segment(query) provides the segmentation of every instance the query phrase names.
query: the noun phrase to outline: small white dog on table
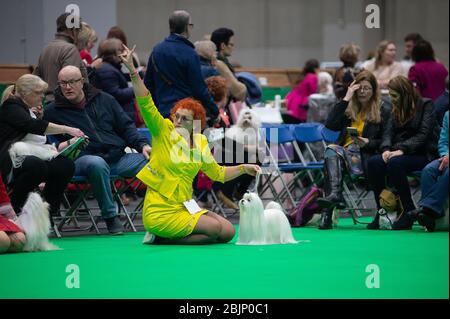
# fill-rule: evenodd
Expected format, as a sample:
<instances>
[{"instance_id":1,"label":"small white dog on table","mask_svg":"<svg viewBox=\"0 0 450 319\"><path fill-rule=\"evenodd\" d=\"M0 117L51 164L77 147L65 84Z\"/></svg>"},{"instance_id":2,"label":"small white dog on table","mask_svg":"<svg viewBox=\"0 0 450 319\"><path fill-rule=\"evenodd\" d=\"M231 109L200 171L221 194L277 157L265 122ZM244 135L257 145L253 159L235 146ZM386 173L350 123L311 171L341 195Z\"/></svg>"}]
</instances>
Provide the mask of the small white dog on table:
<instances>
[{"instance_id":1,"label":"small white dog on table","mask_svg":"<svg viewBox=\"0 0 450 319\"><path fill-rule=\"evenodd\" d=\"M272 201L264 208L263 203L259 196L255 193L245 193L243 198L239 202L240 211L239 234L238 239L236 244L241 245L259 245L282 244L292 244L299 243L293 237L289 222L281 207L278 203Z\"/></svg>"}]
</instances>

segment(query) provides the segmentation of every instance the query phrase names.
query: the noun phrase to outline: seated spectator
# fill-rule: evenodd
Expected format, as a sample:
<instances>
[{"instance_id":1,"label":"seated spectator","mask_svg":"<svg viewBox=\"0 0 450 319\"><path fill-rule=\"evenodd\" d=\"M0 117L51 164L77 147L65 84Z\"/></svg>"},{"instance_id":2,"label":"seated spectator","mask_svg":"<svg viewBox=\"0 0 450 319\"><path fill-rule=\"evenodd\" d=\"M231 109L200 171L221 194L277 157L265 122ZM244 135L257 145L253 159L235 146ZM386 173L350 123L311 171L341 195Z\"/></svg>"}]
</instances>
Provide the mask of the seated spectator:
<instances>
[{"instance_id":1,"label":"seated spectator","mask_svg":"<svg viewBox=\"0 0 450 319\"><path fill-rule=\"evenodd\" d=\"M117 39L108 39L101 42L98 52L99 57L102 59L103 63L97 70L95 87L113 96L122 107L125 113L134 121L135 117L134 96L133 88L128 86L127 80L125 76L121 71L121 65L122 63L118 55L122 53L122 42Z\"/></svg>"},{"instance_id":2,"label":"seated spectator","mask_svg":"<svg viewBox=\"0 0 450 319\"><path fill-rule=\"evenodd\" d=\"M429 98L434 101L444 93L446 79L448 75L448 71L443 64L438 62L435 60L434 51L430 43L426 40L422 40L417 43L412 52L412 57L416 64L412 66L409 71L408 77L415 87L420 95L425 98Z\"/></svg>"},{"instance_id":3,"label":"seated spectator","mask_svg":"<svg viewBox=\"0 0 450 319\"><path fill-rule=\"evenodd\" d=\"M127 37L125 33L120 27L116 26L110 28L107 35L107 39L118 39L126 46L128 46ZM135 67L138 71L141 77L145 76L144 75L144 69L139 58L139 57L136 52L133 52L133 63ZM132 80L129 77L129 72L127 68L123 66L122 66L121 70L123 74L127 74L127 80L130 81Z\"/></svg>"},{"instance_id":4,"label":"seated spectator","mask_svg":"<svg viewBox=\"0 0 450 319\"><path fill-rule=\"evenodd\" d=\"M202 75L205 80L209 77L213 76L217 76L220 74L215 67L217 60L217 53L215 48L215 44L212 41L206 40L202 41L198 41L194 43L195 49L200 59L200 63L201 71Z\"/></svg>"},{"instance_id":5,"label":"seated spectator","mask_svg":"<svg viewBox=\"0 0 450 319\"><path fill-rule=\"evenodd\" d=\"M382 133L390 119L390 110L382 103L377 82L373 74L368 71L362 71L357 75L355 80L348 89L345 97L335 105L328 117L326 127L334 131L340 131L336 145L329 145L325 152L325 163L324 167L325 183L325 197L318 200L319 206L324 209L318 229L332 229L332 215L334 207L345 207L344 200L342 195L344 173L356 177L367 175L367 161L371 155L377 154L381 141ZM356 128L357 134L353 135L348 132L347 127Z\"/></svg>"},{"instance_id":6,"label":"seated spectator","mask_svg":"<svg viewBox=\"0 0 450 319\"><path fill-rule=\"evenodd\" d=\"M151 149L147 142L146 138L139 134L132 120L124 112L122 108L112 96L97 89L85 82L78 68L69 66L62 69L59 74L59 87L55 92L55 101L47 106L44 119L65 125L79 125L90 138L90 143L81 153L79 158L75 162L75 176L86 176L100 207L102 216L105 220L108 230L112 234L119 234L123 233L123 227L118 217L110 185L110 175L119 175L127 178L134 177L147 162ZM127 146L140 152L127 154L124 150Z\"/></svg>"},{"instance_id":7,"label":"seated spectator","mask_svg":"<svg viewBox=\"0 0 450 319\"><path fill-rule=\"evenodd\" d=\"M76 43L79 34L81 30L80 26L67 26L66 21L72 13L62 13L56 20L57 32L54 38L42 51L35 69L34 68L33 74L40 77L44 81L49 84L46 92L46 97L47 101L53 101L54 97L53 92L57 86L58 76L59 71L65 66L72 65L80 68L82 73L83 77L88 78L88 75L86 66L82 61Z\"/></svg>"},{"instance_id":8,"label":"seated spectator","mask_svg":"<svg viewBox=\"0 0 450 319\"><path fill-rule=\"evenodd\" d=\"M215 153L216 160L226 166L230 166L242 164L261 164L264 159L264 144L259 132L261 125L260 119L254 110L249 108L245 108L240 111L238 118L237 123L225 131L225 137ZM254 178L253 176L244 175L223 184L219 183L212 186L217 190L217 194L227 208L238 209L238 206L232 200L240 200L247 191Z\"/></svg>"},{"instance_id":9,"label":"seated spectator","mask_svg":"<svg viewBox=\"0 0 450 319\"><path fill-rule=\"evenodd\" d=\"M328 115L334 105L336 101L336 98L333 91L333 81L331 75L327 72L320 72L318 75L318 79L319 93L315 93L309 96L308 101L308 105L307 122L314 122L325 123L328 117Z\"/></svg>"},{"instance_id":10,"label":"seated spectator","mask_svg":"<svg viewBox=\"0 0 450 319\"><path fill-rule=\"evenodd\" d=\"M417 219L420 225L424 226L427 231L432 232L435 230L435 220L444 216L445 212L443 208L446 201L448 201L449 183L449 170L448 166L449 158L449 111L446 111L444 118L443 125L440 136L438 147L440 158L435 160L430 163L422 170L421 179L421 199L419 203L419 210L413 214L413 218Z\"/></svg>"},{"instance_id":11,"label":"seated spectator","mask_svg":"<svg viewBox=\"0 0 450 319\"><path fill-rule=\"evenodd\" d=\"M446 112L449 111L449 83L448 78L447 76L446 84L446 88L443 94L435 101L434 102L434 109L439 125L442 126L443 124L443 119Z\"/></svg>"},{"instance_id":12,"label":"seated spectator","mask_svg":"<svg viewBox=\"0 0 450 319\"><path fill-rule=\"evenodd\" d=\"M377 80L381 90L385 90L390 80L399 75L404 75L402 66L400 62L395 61L396 55L396 47L394 43L386 40L379 43L376 52L375 60L369 63L365 67L365 69L373 73Z\"/></svg>"},{"instance_id":13,"label":"seated spectator","mask_svg":"<svg viewBox=\"0 0 450 319\"><path fill-rule=\"evenodd\" d=\"M414 62L412 56L412 52L415 46L419 41L423 40L422 36L418 33L411 33L407 35L406 35L404 39L404 46L405 54L402 61L400 63L402 64L403 70L403 74L405 75L409 74L410 67L411 68L414 64Z\"/></svg>"},{"instance_id":14,"label":"seated spectator","mask_svg":"<svg viewBox=\"0 0 450 319\"><path fill-rule=\"evenodd\" d=\"M229 60L234 50L235 45L234 42L234 31L228 28L221 27L217 29L212 32L211 37L211 41L215 44L215 48L217 52L217 61L215 65L221 75L225 77L230 84L230 90L232 98L236 101L245 101L246 97L246 86L237 80L236 75L235 68Z\"/></svg>"},{"instance_id":15,"label":"seated spectator","mask_svg":"<svg viewBox=\"0 0 450 319\"><path fill-rule=\"evenodd\" d=\"M359 59L360 47L352 43L347 43L340 48L339 57L343 64L343 66L338 69L335 74L334 81L334 93L339 101L340 100L345 97L348 86L353 82L356 76L361 70L355 66Z\"/></svg>"},{"instance_id":16,"label":"seated spectator","mask_svg":"<svg viewBox=\"0 0 450 319\"><path fill-rule=\"evenodd\" d=\"M16 212L20 212L30 192L37 188L39 184L45 182L43 196L50 205L50 216L58 216L60 205L65 188L73 175L74 167L73 161L63 156L57 156L57 150L54 146L46 144L46 135L55 134L67 134L77 137L84 136L84 133L73 125L74 127L60 125L41 119L43 110L42 101L48 85L41 79L35 75L27 74L20 77L14 86L10 86L4 91L0 111L0 170L3 174L4 180L12 188L11 199L12 206ZM27 150L13 152L9 149L17 142L23 142ZM67 147L67 143L60 143L59 150Z\"/></svg>"},{"instance_id":17,"label":"seated spectator","mask_svg":"<svg viewBox=\"0 0 450 319\"><path fill-rule=\"evenodd\" d=\"M26 238L23 232L13 221L16 217L15 213L12 207L4 184L0 173L0 254L5 253L22 251L25 244Z\"/></svg>"},{"instance_id":18,"label":"seated spectator","mask_svg":"<svg viewBox=\"0 0 450 319\"><path fill-rule=\"evenodd\" d=\"M388 85L390 95L392 102L392 124L384 130L382 142L380 148L382 155L375 155L369 159L368 168L369 183L373 190L378 209L380 209L379 195L385 187L394 188L400 198L401 206L398 219L392 224L392 229L397 230L411 229L414 221L410 215L416 208L412 199L407 175L413 172L422 170L428 163L438 157L437 145L439 132L439 128L433 110L432 100L421 98L417 93L412 83L404 76L397 76L390 81ZM368 226L369 229L379 229L379 213Z\"/></svg>"},{"instance_id":19,"label":"seated spectator","mask_svg":"<svg viewBox=\"0 0 450 319\"><path fill-rule=\"evenodd\" d=\"M303 71L304 79L291 91L290 91L286 97L287 103L288 113L283 114L284 123L289 124L295 124L299 123L306 122L307 118L308 104L308 97L312 94L317 93L318 83L319 62L315 59L311 59L306 62Z\"/></svg>"},{"instance_id":20,"label":"seated spectator","mask_svg":"<svg viewBox=\"0 0 450 319\"><path fill-rule=\"evenodd\" d=\"M78 36L77 46L80 52L80 56L82 60L87 66L91 66L93 59L90 52L95 45L98 39L95 32L90 25L85 22L82 22L82 27L80 32Z\"/></svg>"},{"instance_id":21,"label":"seated spectator","mask_svg":"<svg viewBox=\"0 0 450 319\"><path fill-rule=\"evenodd\" d=\"M213 98L219 109L220 121L213 126L216 128L220 127L224 128L228 128L230 125L230 119L228 115L225 110L225 106L229 93L229 87L227 82L225 78L221 76L214 76L207 78L205 82L206 82L209 92Z\"/></svg>"}]
</instances>

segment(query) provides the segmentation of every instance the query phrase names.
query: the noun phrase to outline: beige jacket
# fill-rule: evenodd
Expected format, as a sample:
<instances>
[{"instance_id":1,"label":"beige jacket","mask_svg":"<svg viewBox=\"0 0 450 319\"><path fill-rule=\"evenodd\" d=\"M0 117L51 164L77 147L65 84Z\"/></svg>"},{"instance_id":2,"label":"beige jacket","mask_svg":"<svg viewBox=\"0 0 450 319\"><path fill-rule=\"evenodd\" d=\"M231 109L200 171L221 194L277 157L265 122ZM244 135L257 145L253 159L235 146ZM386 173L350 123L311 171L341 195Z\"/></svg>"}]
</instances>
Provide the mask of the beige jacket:
<instances>
[{"instance_id":1,"label":"beige jacket","mask_svg":"<svg viewBox=\"0 0 450 319\"><path fill-rule=\"evenodd\" d=\"M58 79L58 74L61 69L66 66L71 65L79 67L84 78L88 81L86 65L81 60L79 52L77 48L73 43L72 39L63 34L57 33L54 40L51 41L42 51L37 65L33 73L34 74L42 78L49 85L47 91L46 98L49 102L54 100L53 92L57 85Z\"/></svg>"}]
</instances>

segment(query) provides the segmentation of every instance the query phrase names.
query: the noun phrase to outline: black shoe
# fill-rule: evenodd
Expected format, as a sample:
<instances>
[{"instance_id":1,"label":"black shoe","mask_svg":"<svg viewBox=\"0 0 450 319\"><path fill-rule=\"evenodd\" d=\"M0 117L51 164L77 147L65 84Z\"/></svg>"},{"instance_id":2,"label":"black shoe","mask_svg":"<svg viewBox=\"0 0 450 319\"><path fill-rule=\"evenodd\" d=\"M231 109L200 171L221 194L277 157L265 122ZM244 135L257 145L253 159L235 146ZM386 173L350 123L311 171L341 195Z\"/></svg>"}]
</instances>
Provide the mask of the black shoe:
<instances>
[{"instance_id":1,"label":"black shoe","mask_svg":"<svg viewBox=\"0 0 450 319\"><path fill-rule=\"evenodd\" d=\"M394 222L392 226L392 230L411 230L413 225L414 221L410 216L410 212L408 212L403 214L402 214L399 219Z\"/></svg>"},{"instance_id":2,"label":"black shoe","mask_svg":"<svg viewBox=\"0 0 450 319\"><path fill-rule=\"evenodd\" d=\"M319 198L317 202L320 208L328 209L332 209L336 207L341 208L345 208L344 200L342 194L343 175L340 158L337 156L333 157L325 158L325 172L325 186L324 184L325 192L328 195L323 198Z\"/></svg>"},{"instance_id":3,"label":"black shoe","mask_svg":"<svg viewBox=\"0 0 450 319\"><path fill-rule=\"evenodd\" d=\"M372 222L367 225L366 228L370 230L378 230L380 227L379 223L379 219L380 215L377 213L375 217Z\"/></svg>"},{"instance_id":4,"label":"black shoe","mask_svg":"<svg viewBox=\"0 0 450 319\"><path fill-rule=\"evenodd\" d=\"M420 225L424 227L427 232L434 232L435 230L436 225L435 220L436 219L434 215L429 214L424 211L420 211L417 216L417 220Z\"/></svg>"},{"instance_id":5,"label":"black shoe","mask_svg":"<svg viewBox=\"0 0 450 319\"><path fill-rule=\"evenodd\" d=\"M327 229L332 229L332 219L333 209L328 209L323 212L322 213L320 223L318 227L318 229L324 230Z\"/></svg>"},{"instance_id":6,"label":"black shoe","mask_svg":"<svg viewBox=\"0 0 450 319\"><path fill-rule=\"evenodd\" d=\"M123 234L124 229L122 224L118 216L114 216L116 217L104 219L105 220L109 233L113 235L119 235Z\"/></svg>"},{"instance_id":7,"label":"black shoe","mask_svg":"<svg viewBox=\"0 0 450 319\"><path fill-rule=\"evenodd\" d=\"M342 209L346 207L345 203L342 196L343 195L339 196L335 194L330 194L332 195L323 198L319 198L317 199L317 203L320 208L327 209L332 209L337 208Z\"/></svg>"}]
</instances>

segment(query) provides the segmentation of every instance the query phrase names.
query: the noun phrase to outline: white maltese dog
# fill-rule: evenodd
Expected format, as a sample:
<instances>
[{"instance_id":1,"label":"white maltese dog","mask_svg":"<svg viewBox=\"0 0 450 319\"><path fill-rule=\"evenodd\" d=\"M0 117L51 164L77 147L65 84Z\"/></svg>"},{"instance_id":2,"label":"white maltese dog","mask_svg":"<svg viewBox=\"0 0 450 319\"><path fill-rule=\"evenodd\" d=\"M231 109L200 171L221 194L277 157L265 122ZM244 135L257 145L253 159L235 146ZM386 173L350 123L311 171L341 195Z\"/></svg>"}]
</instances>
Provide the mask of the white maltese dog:
<instances>
[{"instance_id":1,"label":"white maltese dog","mask_svg":"<svg viewBox=\"0 0 450 319\"><path fill-rule=\"evenodd\" d=\"M228 139L233 140L244 147L243 150L249 153L249 163L256 163L258 158L263 163L264 155L264 141L263 141L259 130L261 126L261 122L259 117L253 109L247 108L243 108L240 112L237 121L237 123L225 131L225 137ZM235 151L239 152L240 149Z\"/></svg>"},{"instance_id":2,"label":"white maltese dog","mask_svg":"<svg viewBox=\"0 0 450 319\"><path fill-rule=\"evenodd\" d=\"M48 211L49 204L43 201L40 195L36 193L30 193L30 194L25 204L22 209L22 212L16 221L17 225L23 229L26 236L26 243L23 249L25 251L39 251L56 250L60 248L50 243L48 239L48 235L50 231L49 209Z\"/></svg>"},{"instance_id":3,"label":"white maltese dog","mask_svg":"<svg viewBox=\"0 0 450 319\"><path fill-rule=\"evenodd\" d=\"M299 243L293 237L289 222L280 205L273 201L268 204L265 209L261 200L256 193L246 193L239 203L240 209L239 236L238 235L237 245L258 245L281 244L290 244Z\"/></svg>"}]
</instances>

